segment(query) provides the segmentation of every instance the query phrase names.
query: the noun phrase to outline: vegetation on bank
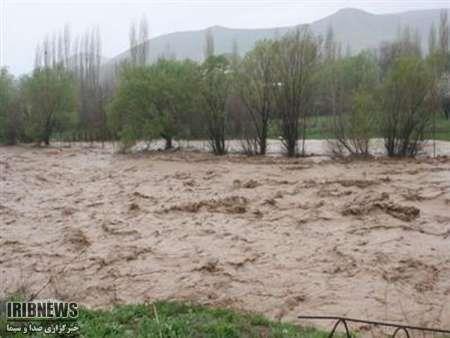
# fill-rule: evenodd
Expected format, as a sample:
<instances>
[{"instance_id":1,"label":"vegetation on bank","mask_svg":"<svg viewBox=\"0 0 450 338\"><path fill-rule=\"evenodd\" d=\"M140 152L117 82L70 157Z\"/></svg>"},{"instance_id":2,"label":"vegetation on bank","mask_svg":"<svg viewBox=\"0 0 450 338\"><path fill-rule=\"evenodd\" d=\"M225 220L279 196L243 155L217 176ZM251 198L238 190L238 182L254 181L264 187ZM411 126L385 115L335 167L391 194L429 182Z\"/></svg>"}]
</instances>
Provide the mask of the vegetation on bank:
<instances>
[{"instance_id":1,"label":"vegetation on bank","mask_svg":"<svg viewBox=\"0 0 450 338\"><path fill-rule=\"evenodd\" d=\"M400 30L397 40L385 43L375 50L367 50L355 55L343 54L341 44L335 40L331 26L325 37L315 36L306 28L294 30L277 39L260 41L242 59L235 44L232 55L216 55L211 31L205 35L205 57L203 62L181 61L169 54L160 56L158 60L149 60L148 28L145 20L130 29L130 58L120 65L101 67L101 44L98 30L94 30L72 43L68 27L57 37L45 39L36 51L35 70L30 74L15 80L4 68L0 74L0 142L10 144L20 141L47 145L56 134L74 140L119 140L126 151L138 141L151 142L156 139L165 139L166 148L171 148L174 139L208 139L212 153L219 155L227 153L227 139L242 139L242 150L248 154L265 154L268 137L280 138L287 156L305 155L305 138L328 138L333 140L333 151L339 154L368 155L371 136L384 138L386 153L390 156L415 156L424 140L431 138L449 139L450 81L449 27L447 12L442 11L438 30L431 29L428 52L424 52L418 35L408 27Z\"/></svg>"},{"instance_id":2,"label":"vegetation on bank","mask_svg":"<svg viewBox=\"0 0 450 338\"><path fill-rule=\"evenodd\" d=\"M124 305L116 306L110 310L90 310L82 309L77 321L80 328L79 333L72 336L90 337L94 338L103 337L126 337L191 338L197 337L232 338L253 337L278 338L322 338L327 337L328 333L311 328L304 328L290 324L271 321L261 315L244 313L224 309L201 306L178 302L158 302L153 304L137 305ZM0 334L6 338L4 317L0 319ZM14 337L31 337L28 335L14 335ZM40 337L45 335L38 335L34 337Z\"/></svg>"}]
</instances>

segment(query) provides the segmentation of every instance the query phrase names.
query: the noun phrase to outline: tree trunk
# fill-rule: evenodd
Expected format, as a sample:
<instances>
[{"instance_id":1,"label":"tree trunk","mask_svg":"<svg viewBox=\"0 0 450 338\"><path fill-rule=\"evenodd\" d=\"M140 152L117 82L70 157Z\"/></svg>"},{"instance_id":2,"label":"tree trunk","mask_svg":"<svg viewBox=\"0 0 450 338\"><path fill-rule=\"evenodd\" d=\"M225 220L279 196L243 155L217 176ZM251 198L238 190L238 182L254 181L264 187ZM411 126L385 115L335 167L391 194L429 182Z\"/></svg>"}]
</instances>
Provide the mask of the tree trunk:
<instances>
[{"instance_id":1,"label":"tree trunk","mask_svg":"<svg viewBox=\"0 0 450 338\"><path fill-rule=\"evenodd\" d=\"M263 125L261 133L260 146L260 152L259 150L260 155L265 155L267 150L267 124Z\"/></svg>"},{"instance_id":2,"label":"tree trunk","mask_svg":"<svg viewBox=\"0 0 450 338\"><path fill-rule=\"evenodd\" d=\"M293 138L291 138L287 140L287 156L290 157L294 157L296 156L297 140Z\"/></svg>"},{"instance_id":3,"label":"tree trunk","mask_svg":"<svg viewBox=\"0 0 450 338\"><path fill-rule=\"evenodd\" d=\"M49 127L48 128L48 124L44 131L44 134L42 136L41 142L44 142L45 146L48 146L50 142L51 131Z\"/></svg>"},{"instance_id":4,"label":"tree trunk","mask_svg":"<svg viewBox=\"0 0 450 338\"><path fill-rule=\"evenodd\" d=\"M165 140L166 144L165 142L165 150L169 150L173 148L172 139L171 137L166 137Z\"/></svg>"}]
</instances>

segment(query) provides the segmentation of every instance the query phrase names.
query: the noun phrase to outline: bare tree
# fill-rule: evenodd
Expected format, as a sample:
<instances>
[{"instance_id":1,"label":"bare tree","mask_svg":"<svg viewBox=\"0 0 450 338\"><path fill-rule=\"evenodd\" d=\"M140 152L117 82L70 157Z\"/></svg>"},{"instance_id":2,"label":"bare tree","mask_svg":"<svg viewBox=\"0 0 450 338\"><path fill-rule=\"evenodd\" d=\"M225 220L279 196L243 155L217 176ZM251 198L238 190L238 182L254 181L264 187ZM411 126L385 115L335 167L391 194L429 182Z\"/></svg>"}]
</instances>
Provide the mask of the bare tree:
<instances>
[{"instance_id":1,"label":"bare tree","mask_svg":"<svg viewBox=\"0 0 450 338\"><path fill-rule=\"evenodd\" d=\"M448 11L444 9L442 9L440 14L439 35L439 48L442 53L448 53L449 49L449 32L448 15Z\"/></svg>"},{"instance_id":2,"label":"bare tree","mask_svg":"<svg viewBox=\"0 0 450 338\"><path fill-rule=\"evenodd\" d=\"M138 51L137 47L138 43L137 32L136 24L137 23L133 22L130 25L129 36L130 54L131 64L133 65L137 65L138 61Z\"/></svg>"},{"instance_id":3,"label":"bare tree","mask_svg":"<svg viewBox=\"0 0 450 338\"><path fill-rule=\"evenodd\" d=\"M149 52L148 47L149 41L148 43L149 33L148 22L145 16L144 15L141 19L139 27L138 56L138 64L141 65L145 65L148 61L148 54Z\"/></svg>"},{"instance_id":4,"label":"bare tree","mask_svg":"<svg viewBox=\"0 0 450 338\"><path fill-rule=\"evenodd\" d=\"M130 57L130 61L133 66L143 66L148 63L149 59L149 33L148 22L145 16L142 16L138 26L136 22L134 21L130 24L129 35Z\"/></svg>"},{"instance_id":5,"label":"bare tree","mask_svg":"<svg viewBox=\"0 0 450 338\"><path fill-rule=\"evenodd\" d=\"M212 30L212 28L208 28L206 31L205 36L204 56L205 59L215 54L215 49L214 38Z\"/></svg>"},{"instance_id":6,"label":"bare tree","mask_svg":"<svg viewBox=\"0 0 450 338\"><path fill-rule=\"evenodd\" d=\"M36 47L35 52L34 68L41 68L42 66L42 54L40 44L38 43Z\"/></svg>"},{"instance_id":7,"label":"bare tree","mask_svg":"<svg viewBox=\"0 0 450 338\"><path fill-rule=\"evenodd\" d=\"M407 26L399 29L398 35L395 41L382 43L378 51L379 55L379 63L381 70L382 76L386 75L391 66L392 66L399 57L409 56L410 57L421 57L422 55L420 40L418 40L418 35L413 33L410 28Z\"/></svg>"},{"instance_id":8,"label":"bare tree","mask_svg":"<svg viewBox=\"0 0 450 338\"><path fill-rule=\"evenodd\" d=\"M437 42L436 29L434 23L433 23L430 28L429 36L428 41L428 51L430 55L434 53L436 51L437 47Z\"/></svg>"},{"instance_id":9,"label":"bare tree","mask_svg":"<svg viewBox=\"0 0 450 338\"><path fill-rule=\"evenodd\" d=\"M327 31L324 44L324 56L325 60L335 60L337 56L337 44L335 40L333 27L330 25L327 30Z\"/></svg>"},{"instance_id":10,"label":"bare tree","mask_svg":"<svg viewBox=\"0 0 450 338\"><path fill-rule=\"evenodd\" d=\"M336 61L340 58L339 51L339 44L335 41L333 28L329 25L323 47L323 56L322 54L323 64L322 70L323 78L323 84L322 89L325 89L321 96L321 105L324 106L325 113L331 113L332 117L336 117L337 111L338 89L338 79L337 68L335 67Z\"/></svg>"},{"instance_id":11,"label":"bare tree","mask_svg":"<svg viewBox=\"0 0 450 338\"><path fill-rule=\"evenodd\" d=\"M54 32L52 35L51 44L51 59L52 67L56 67L57 63L58 63L57 44L57 36Z\"/></svg>"},{"instance_id":12,"label":"bare tree","mask_svg":"<svg viewBox=\"0 0 450 338\"><path fill-rule=\"evenodd\" d=\"M51 66L50 59L50 52L51 54L50 48L50 44L48 36L46 36L41 46L43 46L42 47L39 52L41 52L41 57L43 60L42 66L46 68L50 67Z\"/></svg>"},{"instance_id":13,"label":"bare tree","mask_svg":"<svg viewBox=\"0 0 450 338\"><path fill-rule=\"evenodd\" d=\"M71 57L71 34L70 27L67 23L64 28L63 35L63 54L65 67L70 68L69 61Z\"/></svg>"},{"instance_id":14,"label":"bare tree","mask_svg":"<svg viewBox=\"0 0 450 338\"><path fill-rule=\"evenodd\" d=\"M234 37L232 43L231 63L233 69L236 70L240 62L239 47L236 37Z\"/></svg>"},{"instance_id":15,"label":"bare tree","mask_svg":"<svg viewBox=\"0 0 450 338\"><path fill-rule=\"evenodd\" d=\"M77 39L73 47L73 53L76 57L74 63L71 68L74 73L78 86L78 101L79 123L85 130L88 129L91 133L103 131L106 127L105 104L106 99L104 95L103 85L100 80L101 60L102 49L100 32L98 27L89 30L82 36Z\"/></svg>"},{"instance_id":16,"label":"bare tree","mask_svg":"<svg viewBox=\"0 0 450 338\"><path fill-rule=\"evenodd\" d=\"M438 69L439 75L443 75L445 72L449 72L450 70L449 44L449 31L448 14L448 10L442 10L440 15L440 19L438 35Z\"/></svg>"}]
</instances>

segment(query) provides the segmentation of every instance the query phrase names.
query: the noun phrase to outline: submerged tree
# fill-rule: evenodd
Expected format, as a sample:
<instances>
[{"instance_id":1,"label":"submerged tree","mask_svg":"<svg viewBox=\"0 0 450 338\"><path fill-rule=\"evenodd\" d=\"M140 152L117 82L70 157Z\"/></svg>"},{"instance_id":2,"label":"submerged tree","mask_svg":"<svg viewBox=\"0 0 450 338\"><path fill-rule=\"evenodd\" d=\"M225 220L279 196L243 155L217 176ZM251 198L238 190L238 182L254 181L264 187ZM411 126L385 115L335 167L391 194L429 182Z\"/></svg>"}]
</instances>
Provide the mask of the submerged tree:
<instances>
[{"instance_id":1,"label":"submerged tree","mask_svg":"<svg viewBox=\"0 0 450 338\"><path fill-rule=\"evenodd\" d=\"M332 125L334 140L330 141L334 151L340 154L347 153L354 155L361 155L366 156L369 152L369 141L375 130L377 107L373 93L377 89L378 81L378 68L375 59L372 54L365 52L354 57L336 60L332 65L335 78Z\"/></svg>"},{"instance_id":2,"label":"submerged tree","mask_svg":"<svg viewBox=\"0 0 450 338\"><path fill-rule=\"evenodd\" d=\"M125 67L119 80L119 87L110 107L110 122L113 129L120 137L126 148L132 145L137 141L141 140L149 142L160 137L165 140L165 148L170 150L174 138L182 134L188 127L188 123L195 108L195 95L198 90L197 85L197 67L192 61L161 60L149 66L133 67Z\"/></svg>"},{"instance_id":3,"label":"submerged tree","mask_svg":"<svg viewBox=\"0 0 450 338\"><path fill-rule=\"evenodd\" d=\"M50 143L50 139L56 131L62 131L68 128L73 121L73 113L75 109L75 84L73 74L68 70L69 58L67 54L70 48L68 28L67 27L59 40L54 34L52 39L46 37L40 47L36 49L35 68L31 75L23 77L20 84L20 90L23 109L23 119L24 131L26 139L47 145Z\"/></svg>"},{"instance_id":4,"label":"submerged tree","mask_svg":"<svg viewBox=\"0 0 450 338\"><path fill-rule=\"evenodd\" d=\"M107 99L105 93L105 85L101 80L101 61L102 47L100 33L98 27L87 31L85 34L77 39L74 44L72 62L70 69L73 73L77 84L77 99L78 125L81 129L90 131L97 130L104 131L106 128L106 122L105 105Z\"/></svg>"},{"instance_id":5,"label":"submerged tree","mask_svg":"<svg viewBox=\"0 0 450 338\"><path fill-rule=\"evenodd\" d=\"M226 108L226 104L232 85L231 68L227 59L223 56L210 56L202 66L202 74L200 92L203 100L204 110L204 118L206 126L206 130L210 146L214 154L218 155L222 155L227 152L226 141L226 131L228 120Z\"/></svg>"},{"instance_id":6,"label":"submerged tree","mask_svg":"<svg viewBox=\"0 0 450 338\"><path fill-rule=\"evenodd\" d=\"M6 68L1 68L0 71L0 143L10 144L15 144L18 137L20 125L19 113L17 105L15 104L17 101L16 96L17 94L13 76L8 72Z\"/></svg>"},{"instance_id":7,"label":"submerged tree","mask_svg":"<svg viewBox=\"0 0 450 338\"><path fill-rule=\"evenodd\" d=\"M280 40L276 42L275 49L275 61L276 77L274 83L276 87L275 94L277 110L281 120L281 127L282 139L287 155L291 157L298 154L298 140L300 135L303 139L301 155L305 155L305 149L304 145L306 126L306 118L313 106L313 98L315 91L315 77L319 63L319 42L308 29L302 29L285 36Z\"/></svg>"},{"instance_id":8,"label":"submerged tree","mask_svg":"<svg viewBox=\"0 0 450 338\"><path fill-rule=\"evenodd\" d=\"M165 148L168 149L172 148L172 142L175 137L183 135L188 137L189 131L189 119L194 116L196 105L195 106L198 87L197 65L190 61L186 61L182 62L174 60L167 60L161 59L155 64L149 67L149 76L152 84L149 93L155 114L155 122L159 125L161 137L165 140Z\"/></svg>"},{"instance_id":9,"label":"submerged tree","mask_svg":"<svg viewBox=\"0 0 450 338\"><path fill-rule=\"evenodd\" d=\"M49 145L51 137L55 131L61 131L67 124L70 119L75 107L74 84L72 75L60 65L54 68L48 67L35 69L31 76L24 78L22 84L22 88L23 98L25 102L24 121L25 133L27 138L40 144Z\"/></svg>"},{"instance_id":10,"label":"submerged tree","mask_svg":"<svg viewBox=\"0 0 450 338\"><path fill-rule=\"evenodd\" d=\"M420 149L421 144L425 137L425 133L431 120L430 112L434 109L433 101L434 79L430 71L426 67L425 62L416 57L402 57L397 59L389 71L380 91L379 100L381 104L381 118L380 131L384 138L386 150L389 156L415 156Z\"/></svg>"},{"instance_id":11,"label":"submerged tree","mask_svg":"<svg viewBox=\"0 0 450 338\"><path fill-rule=\"evenodd\" d=\"M270 120L273 116L275 106L273 102L275 97L274 92L276 85L274 75L274 42L267 40L258 43L253 50L246 55L241 65L238 75L238 93L245 106L246 118L244 128L244 138L251 144L255 144L257 153L263 155L266 153L268 132Z\"/></svg>"},{"instance_id":12,"label":"submerged tree","mask_svg":"<svg viewBox=\"0 0 450 338\"><path fill-rule=\"evenodd\" d=\"M148 123L152 120L152 112L151 110L152 104L148 95L148 84L150 80L144 67L135 67L125 66L121 71L118 82L116 93L108 108L108 122L110 130L119 138L123 146L124 151L135 144L137 140L150 141L158 137L159 131Z\"/></svg>"}]
</instances>

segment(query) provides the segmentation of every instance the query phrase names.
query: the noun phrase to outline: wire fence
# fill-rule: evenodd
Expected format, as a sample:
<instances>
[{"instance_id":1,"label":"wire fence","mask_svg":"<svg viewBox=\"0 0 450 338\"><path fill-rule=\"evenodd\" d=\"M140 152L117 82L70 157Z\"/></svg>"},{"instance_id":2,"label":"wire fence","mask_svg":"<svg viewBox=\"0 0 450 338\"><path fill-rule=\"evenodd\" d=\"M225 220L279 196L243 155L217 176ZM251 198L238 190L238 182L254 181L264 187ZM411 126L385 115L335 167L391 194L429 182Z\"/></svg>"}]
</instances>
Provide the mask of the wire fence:
<instances>
[{"instance_id":1,"label":"wire fence","mask_svg":"<svg viewBox=\"0 0 450 338\"><path fill-rule=\"evenodd\" d=\"M351 338L355 336L351 334L351 330L349 328L349 323L355 323L366 324L377 327L386 327L393 328L394 330L391 336L392 338L399 337L402 332L406 337L410 338L412 332L417 331L424 333L429 333L443 335L442 337L450 337L450 330L446 330L437 328L432 328L399 324L377 321L364 320L345 317L335 316L298 316L297 319L314 320L321 320L334 321L334 324L330 333L328 337L333 338L338 328L341 323L345 330L345 334L347 338Z\"/></svg>"}]
</instances>

